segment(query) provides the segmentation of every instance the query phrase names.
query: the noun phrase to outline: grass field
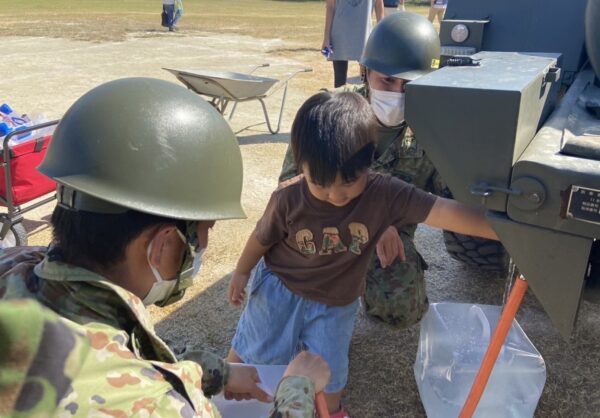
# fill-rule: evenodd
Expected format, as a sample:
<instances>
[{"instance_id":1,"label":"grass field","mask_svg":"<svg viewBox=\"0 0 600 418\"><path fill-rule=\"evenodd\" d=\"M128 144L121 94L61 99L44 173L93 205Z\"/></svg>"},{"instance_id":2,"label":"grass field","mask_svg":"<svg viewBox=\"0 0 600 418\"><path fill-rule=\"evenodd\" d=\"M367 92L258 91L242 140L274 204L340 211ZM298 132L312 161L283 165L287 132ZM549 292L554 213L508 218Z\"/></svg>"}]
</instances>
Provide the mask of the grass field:
<instances>
[{"instance_id":1,"label":"grass field","mask_svg":"<svg viewBox=\"0 0 600 418\"><path fill-rule=\"evenodd\" d=\"M61 37L92 41L121 40L125 38L128 32L135 32L154 27L160 18L161 2L144 0L34 0L14 2L1 1L3 24L0 30L0 35L12 35L16 34ZM323 3L314 1L297 2L253 0L218 1L186 0L184 4L185 15L181 25L187 29L220 32L234 32L260 37L268 37L293 38L299 41L313 41L319 39L323 18Z\"/></svg>"},{"instance_id":2,"label":"grass field","mask_svg":"<svg viewBox=\"0 0 600 418\"><path fill-rule=\"evenodd\" d=\"M330 64L323 59L319 52L322 40L325 9L323 0L214 0L184 0L184 15L180 25L183 34L206 32L226 34L236 34L269 39L279 39L286 42L284 46L275 46L269 52L271 56L298 59L314 70L313 76L300 81L299 87L310 92L332 84L333 76ZM124 41L133 34L139 37L148 37L164 31L160 25L161 0L34 0L12 1L0 0L0 36L26 36L59 38L98 43ZM427 6L407 4L408 10L426 15ZM348 76L358 75L358 65L352 63Z\"/></svg>"},{"instance_id":3,"label":"grass field","mask_svg":"<svg viewBox=\"0 0 600 418\"><path fill-rule=\"evenodd\" d=\"M0 28L0 35L23 35L59 37L100 42L108 40L116 41L124 39L128 32L135 32L155 27L160 19L161 2L157 0L38 0L11 1L1 0L0 6L2 21ZM257 37L278 38L312 45L316 50L321 44L324 17L324 2L316 0L299 0L295 1L275 0L235 0L229 1L185 0L184 5L185 14L181 24L185 29L218 32L233 32ZM425 14L428 8L421 6L409 6L409 10Z\"/></svg>"}]
</instances>

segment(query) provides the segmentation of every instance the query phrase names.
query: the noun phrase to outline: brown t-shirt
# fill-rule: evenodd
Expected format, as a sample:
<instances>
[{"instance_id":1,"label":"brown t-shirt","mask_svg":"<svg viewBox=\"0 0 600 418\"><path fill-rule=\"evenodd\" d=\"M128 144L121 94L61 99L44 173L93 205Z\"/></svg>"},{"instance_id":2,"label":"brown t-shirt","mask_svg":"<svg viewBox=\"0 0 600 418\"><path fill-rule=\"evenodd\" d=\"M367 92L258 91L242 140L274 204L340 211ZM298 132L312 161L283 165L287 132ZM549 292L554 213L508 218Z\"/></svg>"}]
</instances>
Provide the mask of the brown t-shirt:
<instances>
[{"instance_id":1,"label":"brown t-shirt","mask_svg":"<svg viewBox=\"0 0 600 418\"><path fill-rule=\"evenodd\" d=\"M256 228L256 237L261 244L270 248L265 255L266 264L292 292L302 297L335 306L347 305L357 299L364 292L367 267L381 235L390 225L398 226L420 223L426 219L435 201L436 197L396 178L370 172L364 193L341 208L317 199L311 194L303 176L298 176L282 184L272 195L265 211Z\"/></svg>"}]
</instances>

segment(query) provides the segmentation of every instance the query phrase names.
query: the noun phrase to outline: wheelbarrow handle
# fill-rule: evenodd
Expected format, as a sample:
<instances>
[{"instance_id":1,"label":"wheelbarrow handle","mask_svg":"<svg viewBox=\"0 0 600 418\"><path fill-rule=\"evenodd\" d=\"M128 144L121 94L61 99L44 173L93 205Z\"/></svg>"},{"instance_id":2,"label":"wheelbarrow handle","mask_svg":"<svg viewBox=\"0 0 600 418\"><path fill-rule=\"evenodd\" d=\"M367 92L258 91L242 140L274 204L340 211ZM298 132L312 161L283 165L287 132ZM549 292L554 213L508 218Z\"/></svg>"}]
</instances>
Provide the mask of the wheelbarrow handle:
<instances>
[{"instance_id":1,"label":"wheelbarrow handle","mask_svg":"<svg viewBox=\"0 0 600 418\"><path fill-rule=\"evenodd\" d=\"M284 79L280 80L278 84L267 93L266 97L270 96L277 91L283 87L287 88L288 82L294 77L298 74L302 73L311 72L313 71L312 68L307 67L307 68L300 69L293 72L287 75Z\"/></svg>"},{"instance_id":2,"label":"wheelbarrow handle","mask_svg":"<svg viewBox=\"0 0 600 418\"><path fill-rule=\"evenodd\" d=\"M250 72L247 74L253 74L257 69L266 67L270 67L270 64L268 63L264 63L259 65L254 66Z\"/></svg>"},{"instance_id":3,"label":"wheelbarrow handle","mask_svg":"<svg viewBox=\"0 0 600 418\"><path fill-rule=\"evenodd\" d=\"M330 418L330 417L326 401L325 396L323 392L318 392L315 397L315 404L317 413L319 418Z\"/></svg>"}]
</instances>

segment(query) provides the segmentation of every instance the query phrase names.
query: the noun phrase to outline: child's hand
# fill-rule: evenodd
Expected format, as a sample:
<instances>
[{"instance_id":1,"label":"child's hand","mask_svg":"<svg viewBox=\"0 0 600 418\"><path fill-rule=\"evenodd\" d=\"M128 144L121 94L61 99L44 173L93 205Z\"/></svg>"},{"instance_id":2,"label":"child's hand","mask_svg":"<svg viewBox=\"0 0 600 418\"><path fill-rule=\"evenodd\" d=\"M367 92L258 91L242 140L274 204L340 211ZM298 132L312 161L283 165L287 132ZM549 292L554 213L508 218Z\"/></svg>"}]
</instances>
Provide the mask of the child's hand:
<instances>
[{"instance_id":1,"label":"child's hand","mask_svg":"<svg viewBox=\"0 0 600 418\"><path fill-rule=\"evenodd\" d=\"M251 275L235 272L234 272L229 285L228 292L228 298L230 303L234 305L239 306L244 302L246 295L245 289L249 279Z\"/></svg>"},{"instance_id":2,"label":"child's hand","mask_svg":"<svg viewBox=\"0 0 600 418\"><path fill-rule=\"evenodd\" d=\"M252 399L256 399L262 402L272 402L273 400L272 396L264 390L259 378L258 373L255 367L249 366L242 364L234 364L230 363L230 372L228 382L224 389L225 389L224 395L226 399L245 400Z\"/></svg>"},{"instance_id":3,"label":"child's hand","mask_svg":"<svg viewBox=\"0 0 600 418\"><path fill-rule=\"evenodd\" d=\"M376 245L376 252L382 267L385 268L390 265L396 258L398 256L402 262L406 260L403 243L399 235L397 229L393 226L389 226L382 235Z\"/></svg>"}]
</instances>

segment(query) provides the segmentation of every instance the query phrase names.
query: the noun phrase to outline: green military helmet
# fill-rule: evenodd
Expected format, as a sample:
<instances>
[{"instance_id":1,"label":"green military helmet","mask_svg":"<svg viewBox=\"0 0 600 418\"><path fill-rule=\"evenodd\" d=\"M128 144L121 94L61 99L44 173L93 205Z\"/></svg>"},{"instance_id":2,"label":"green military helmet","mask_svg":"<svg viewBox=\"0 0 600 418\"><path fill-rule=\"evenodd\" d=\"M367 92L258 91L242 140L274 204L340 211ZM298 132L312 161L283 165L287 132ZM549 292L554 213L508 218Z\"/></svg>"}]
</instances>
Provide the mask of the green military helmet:
<instances>
[{"instance_id":1,"label":"green military helmet","mask_svg":"<svg viewBox=\"0 0 600 418\"><path fill-rule=\"evenodd\" d=\"M173 83L151 78L126 78L102 84L85 94L73 104L60 121L39 171L59 182L58 199L61 205L79 210L101 213L122 213L129 209L174 219L195 220L215 220L245 217L240 202L242 183L242 160L238 143L228 124L214 108L199 96Z\"/></svg>"},{"instance_id":2,"label":"green military helmet","mask_svg":"<svg viewBox=\"0 0 600 418\"><path fill-rule=\"evenodd\" d=\"M369 37L361 58L360 63L368 68L389 76L409 80L413 80L439 67L440 43L438 35L433 25L425 18L417 14L408 12L397 12L386 17L376 25Z\"/></svg>"}]
</instances>

